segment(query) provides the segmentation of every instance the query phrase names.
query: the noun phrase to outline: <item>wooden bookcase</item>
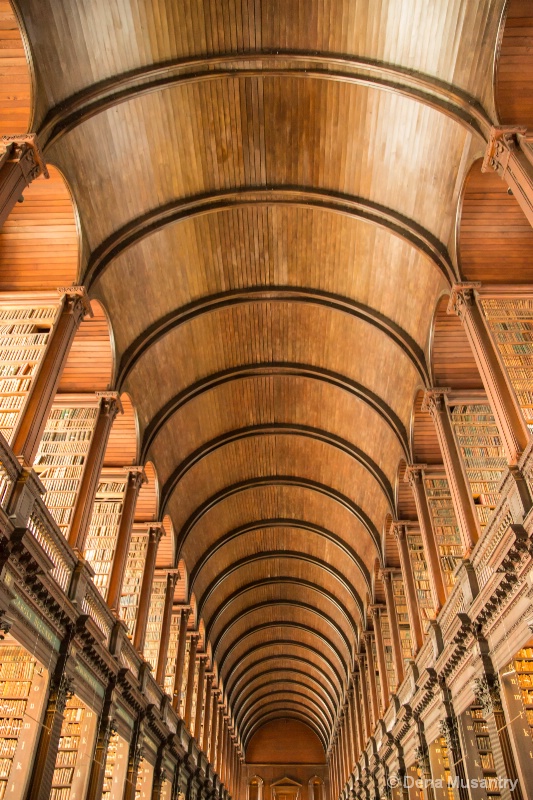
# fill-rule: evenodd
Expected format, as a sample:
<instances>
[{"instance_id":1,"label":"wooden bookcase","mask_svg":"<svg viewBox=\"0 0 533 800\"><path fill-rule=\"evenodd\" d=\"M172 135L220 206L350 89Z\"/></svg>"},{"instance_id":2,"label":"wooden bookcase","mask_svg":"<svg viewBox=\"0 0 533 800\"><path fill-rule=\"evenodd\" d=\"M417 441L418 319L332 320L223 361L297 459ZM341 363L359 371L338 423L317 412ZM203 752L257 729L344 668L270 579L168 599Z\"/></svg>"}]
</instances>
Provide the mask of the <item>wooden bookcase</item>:
<instances>
[{"instance_id":1,"label":"wooden bookcase","mask_svg":"<svg viewBox=\"0 0 533 800\"><path fill-rule=\"evenodd\" d=\"M399 627L403 658L406 660L412 659L413 653L411 634L408 611L402 574L398 573L392 576L392 584Z\"/></svg>"},{"instance_id":2,"label":"wooden bookcase","mask_svg":"<svg viewBox=\"0 0 533 800\"><path fill-rule=\"evenodd\" d=\"M375 636L371 636L371 643L372 653L374 668L375 680L378 703L379 715L382 716L384 712L382 700L381 682L378 665L378 661L377 648L375 638Z\"/></svg>"},{"instance_id":3,"label":"wooden bookcase","mask_svg":"<svg viewBox=\"0 0 533 800\"><path fill-rule=\"evenodd\" d=\"M487 798L498 798L501 796L498 788L498 777L495 768L494 756L492 750L488 727L482 707L475 704L471 706L470 711L477 749L479 757L479 764L484 778L487 782Z\"/></svg>"},{"instance_id":4,"label":"wooden bookcase","mask_svg":"<svg viewBox=\"0 0 533 800\"><path fill-rule=\"evenodd\" d=\"M115 553L118 530L123 508L124 497L127 485L127 473L123 470L103 468L96 494L91 521L84 554L87 560L94 571L94 582L105 600L108 590L108 582Z\"/></svg>"},{"instance_id":5,"label":"wooden bookcase","mask_svg":"<svg viewBox=\"0 0 533 800\"><path fill-rule=\"evenodd\" d=\"M454 571L463 556L463 547L454 509L448 482L445 477L426 477L425 482L425 489L429 507L432 518L439 551L441 565L447 592L451 591L455 582Z\"/></svg>"},{"instance_id":6,"label":"wooden bookcase","mask_svg":"<svg viewBox=\"0 0 533 800\"><path fill-rule=\"evenodd\" d=\"M442 766L443 777L446 783L446 789L448 800L456 800L454 793L453 786L451 785L452 781L452 776L450 768L450 762L449 753L445 737L441 736L437 740L437 750Z\"/></svg>"},{"instance_id":7,"label":"wooden bookcase","mask_svg":"<svg viewBox=\"0 0 533 800\"><path fill-rule=\"evenodd\" d=\"M80 745L83 738L86 709L80 699L75 696L67 700L52 782L50 800L69 800L74 779L80 751Z\"/></svg>"},{"instance_id":8,"label":"wooden bookcase","mask_svg":"<svg viewBox=\"0 0 533 800\"><path fill-rule=\"evenodd\" d=\"M148 543L148 531L146 526L134 525L132 531L120 602L120 617L126 624L129 635L133 637L138 607Z\"/></svg>"},{"instance_id":9,"label":"wooden bookcase","mask_svg":"<svg viewBox=\"0 0 533 800\"><path fill-rule=\"evenodd\" d=\"M164 690L171 698L173 695L176 666L176 657L180 626L181 612L173 613L170 628L169 644L166 661L164 684Z\"/></svg>"},{"instance_id":10,"label":"wooden bookcase","mask_svg":"<svg viewBox=\"0 0 533 800\"><path fill-rule=\"evenodd\" d=\"M386 668L389 688L391 694L395 694L397 686L396 675L394 664L392 641L389 619L387 614L381 612L380 616L380 620L384 650Z\"/></svg>"},{"instance_id":11,"label":"wooden bookcase","mask_svg":"<svg viewBox=\"0 0 533 800\"><path fill-rule=\"evenodd\" d=\"M196 712L197 703L198 699L198 692L199 672L200 662L198 657L195 660L194 682L193 689L193 694L191 708L191 733L195 734L194 733L194 729ZM196 737L198 741L198 737L196 736Z\"/></svg>"},{"instance_id":12,"label":"wooden bookcase","mask_svg":"<svg viewBox=\"0 0 533 800\"><path fill-rule=\"evenodd\" d=\"M483 530L499 500L498 489L507 466L507 460L496 423L489 404L461 404L450 408L452 424L463 458L481 528Z\"/></svg>"},{"instance_id":13,"label":"wooden bookcase","mask_svg":"<svg viewBox=\"0 0 533 800\"><path fill-rule=\"evenodd\" d=\"M482 299L481 304L489 328L500 353L529 429L533 432L533 298L516 298Z\"/></svg>"},{"instance_id":14,"label":"wooden bookcase","mask_svg":"<svg viewBox=\"0 0 533 800\"><path fill-rule=\"evenodd\" d=\"M0 431L10 444L32 385L47 347L60 307L58 296L28 296L0 294Z\"/></svg>"},{"instance_id":15,"label":"wooden bookcase","mask_svg":"<svg viewBox=\"0 0 533 800\"><path fill-rule=\"evenodd\" d=\"M107 749L104 777L102 792L102 800L111 800L111 795L113 787L113 774L116 766L119 741L119 737L117 732L113 732L110 737Z\"/></svg>"},{"instance_id":16,"label":"wooden bookcase","mask_svg":"<svg viewBox=\"0 0 533 800\"><path fill-rule=\"evenodd\" d=\"M420 609L424 630L427 631L430 620L435 618L435 611L432 597L427 565L421 533L409 531L407 535L407 540L413 571L419 607Z\"/></svg>"},{"instance_id":17,"label":"wooden bookcase","mask_svg":"<svg viewBox=\"0 0 533 800\"><path fill-rule=\"evenodd\" d=\"M166 592L167 575L155 575L153 580L144 649L144 657L150 664L154 672L156 672L164 609Z\"/></svg>"},{"instance_id":18,"label":"wooden bookcase","mask_svg":"<svg viewBox=\"0 0 533 800\"><path fill-rule=\"evenodd\" d=\"M86 460L99 411L99 398L94 395L63 395L57 396L50 413L34 464L34 468L46 488L45 503L64 535L67 536Z\"/></svg>"},{"instance_id":19,"label":"wooden bookcase","mask_svg":"<svg viewBox=\"0 0 533 800\"><path fill-rule=\"evenodd\" d=\"M186 643L184 659L184 664L181 687L181 692L179 710L179 715L183 718L185 713L186 693L188 678L189 663L190 657L191 642L190 638L187 638Z\"/></svg>"},{"instance_id":20,"label":"wooden bookcase","mask_svg":"<svg viewBox=\"0 0 533 800\"><path fill-rule=\"evenodd\" d=\"M533 647L525 647L518 651L514 660L514 665L517 675L518 685L520 689L521 698L527 723L530 729L530 735L533 739Z\"/></svg>"}]
</instances>

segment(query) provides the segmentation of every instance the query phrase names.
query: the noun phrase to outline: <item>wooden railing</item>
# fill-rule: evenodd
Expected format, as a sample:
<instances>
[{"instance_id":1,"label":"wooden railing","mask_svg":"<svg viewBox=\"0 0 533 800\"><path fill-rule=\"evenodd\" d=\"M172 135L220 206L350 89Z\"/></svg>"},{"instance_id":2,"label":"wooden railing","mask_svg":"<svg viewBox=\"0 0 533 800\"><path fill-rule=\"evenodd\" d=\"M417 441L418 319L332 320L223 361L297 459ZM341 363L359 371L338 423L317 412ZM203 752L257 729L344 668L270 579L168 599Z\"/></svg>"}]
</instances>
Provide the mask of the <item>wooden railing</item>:
<instances>
[{"instance_id":1,"label":"wooden railing","mask_svg":"<svg viewBox=\"0 0 533 800\"><path fill-rule=\"evenodd\" d=\"M19 463L15 458L4 436L0 432L0 506L5 509L9 502L11 495L13 489L21 470Z\"/></svg>"}]
</instances>

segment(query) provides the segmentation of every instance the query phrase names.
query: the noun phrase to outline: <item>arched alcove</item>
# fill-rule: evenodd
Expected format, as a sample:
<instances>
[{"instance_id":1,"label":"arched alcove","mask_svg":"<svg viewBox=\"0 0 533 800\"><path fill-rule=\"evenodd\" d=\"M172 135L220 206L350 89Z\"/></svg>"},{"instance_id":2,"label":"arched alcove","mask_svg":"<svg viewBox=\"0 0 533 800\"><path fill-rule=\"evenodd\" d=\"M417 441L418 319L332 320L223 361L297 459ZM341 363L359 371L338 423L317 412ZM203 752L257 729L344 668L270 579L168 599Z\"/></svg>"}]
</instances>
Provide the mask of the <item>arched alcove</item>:
<instances>
[{"instance_id":1,"label":"arched alcove","mask_svg":"<svg viewBox=\"0 0 533 800\"><path fill-rule=\"evenodd\" d=\"M144 469L147 479L140 489L135 511L135 522L139 523L144 522L153 521L157 520L159 492L157 476L155 468L152 462L148 462L144 465Z\"/></svg>"},{"instance_id":2,"label":"arched alcove","mask_svg":"<svg viewBox=\"0 0 533 800\"><path fill-rule=\"evenodd\" d=\"M325 753L319 738L309 726L299 720L288 718L283 718L270 721L260 727L252 736L246 748L246 762L250 764L256 763L267 764L321 764L325 762Z\"/></svg>"},{"instance_id":3,"label":"arched alcove","mask_svg":"<svg viewBox=\"0 0 533 800\"><path fill-rule=\"evenodd\" d=\"M9 0L0 0L0 73L2 77L0 84L0 135L21 134L29 131L32 117L32 104L33 87L32 73L28 47L25 34L14 8Z\"/></svg>"},{"instance_id":4,"label":"arched alcove","mask_svg":"<svg viewBox=\"0 0 533 800\"><path fill-rule=\"evenodd\" d=\"M92 317L87 317L82 321L73 341L61 378L58 393L85 393L108 390L111 384L113 369L113 340L109 322L104 309L99 301L93 299L91 303Z\"/></svg>"},{"instance_id":5,"label":"arched alcove","mask_svg":"<svg viewBox=\"0 0 533 800\"><path fill-rule=\"evenodd\" d=\"M500 37L500 44L495 67L495 99L500 121L503 124L527 126L530 130L533 125L533 35L533 7L530 0L509 0Z\"/></svg>"}]
</instances>

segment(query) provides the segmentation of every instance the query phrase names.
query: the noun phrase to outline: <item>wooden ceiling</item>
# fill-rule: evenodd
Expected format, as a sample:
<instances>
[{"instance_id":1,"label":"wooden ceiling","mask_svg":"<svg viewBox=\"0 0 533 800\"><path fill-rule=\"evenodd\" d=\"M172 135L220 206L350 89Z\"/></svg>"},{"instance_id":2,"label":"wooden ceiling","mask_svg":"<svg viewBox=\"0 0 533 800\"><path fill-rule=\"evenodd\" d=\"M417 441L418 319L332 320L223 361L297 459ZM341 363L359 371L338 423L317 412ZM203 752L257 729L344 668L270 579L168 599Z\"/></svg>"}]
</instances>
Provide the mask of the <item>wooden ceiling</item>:
<instances>
[{"instance_id":1,"label":"wooden ceiling","mask_svg":"<svg viewBox=\"0 0 533 800\"><path fill-rule=\"evenodd\" d=\"M169 514L175 533L175 557L183 560L180 600L194 598L243 744L263 722L281 716L309 723L327 747L350 674L366 601L384 559L398 556L382 539L386 519L414 511L398 466L413 458L411 427L414 400L431 380L428 362L430 331L437 302L458 274L449 255L461 186L495 116L492 73L504 0L410 0L268 0L185 0L70 1L19 0L36 70L35 125L47 157L67 177L79 212L83 241L82 276L92 298L103 305L114 331L114 388L127 393L138 419L140 459L154 462L152 481L141 492L141 517ZM435 464L435 444L423 421L414 456ZM444 354L438 378L447 378L446 330L435 337L434 354Z\"/></svg>"}]
</instances>

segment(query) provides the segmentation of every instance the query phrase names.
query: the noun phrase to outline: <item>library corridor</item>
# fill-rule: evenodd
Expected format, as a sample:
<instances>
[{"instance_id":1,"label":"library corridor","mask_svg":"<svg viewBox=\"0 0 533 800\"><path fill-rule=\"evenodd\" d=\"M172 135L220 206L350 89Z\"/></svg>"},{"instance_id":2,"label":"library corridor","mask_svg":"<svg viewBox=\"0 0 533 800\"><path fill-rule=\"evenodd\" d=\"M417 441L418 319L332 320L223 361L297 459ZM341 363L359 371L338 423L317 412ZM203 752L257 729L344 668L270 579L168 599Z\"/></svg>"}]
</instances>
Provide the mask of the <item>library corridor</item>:
<instances>
[{"instance_id":1,"label":"library corridor","mask_svg":"<svg viewBox=\"0 0 533 800\"><path fill-rule=\"evenodd\" d=\"M533 0L0 0L0 800L533 800Z\"/></svg>"}]
</instances>

